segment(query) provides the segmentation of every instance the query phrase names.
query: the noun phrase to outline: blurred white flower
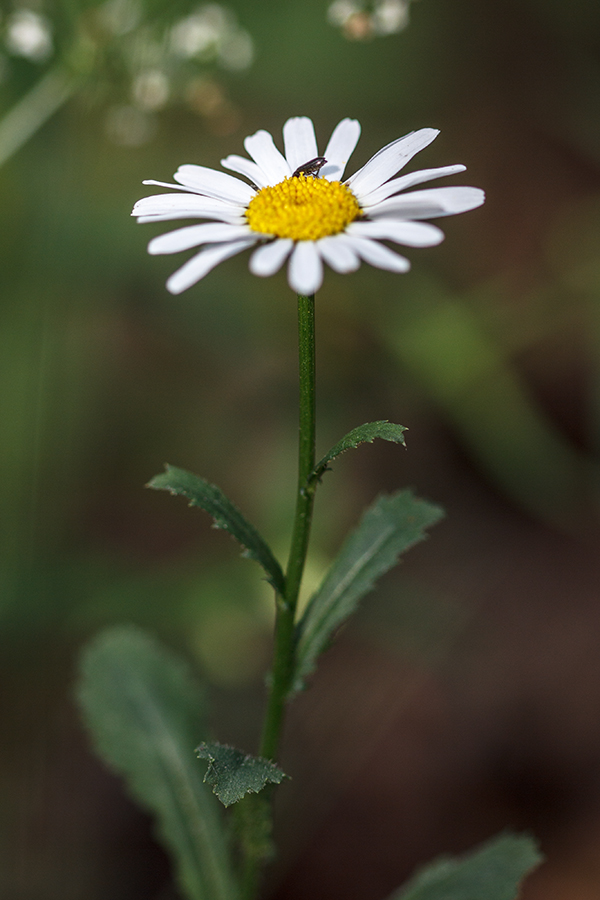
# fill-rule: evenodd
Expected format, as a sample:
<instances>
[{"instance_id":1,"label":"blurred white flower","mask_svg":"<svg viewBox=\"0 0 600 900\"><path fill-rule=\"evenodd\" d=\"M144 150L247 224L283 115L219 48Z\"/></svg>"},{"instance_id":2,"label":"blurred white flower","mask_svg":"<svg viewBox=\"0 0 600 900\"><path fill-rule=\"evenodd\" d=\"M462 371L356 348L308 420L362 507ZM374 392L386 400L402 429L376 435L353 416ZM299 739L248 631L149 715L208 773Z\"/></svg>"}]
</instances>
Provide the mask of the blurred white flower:
<instances>
[{"instance_id":1,"label":"blurred white flower","mask_svg":"<svg viewBox=\"0 0 600 900\"><path fill-rule=\"evenodd\" d=\"M204 57L208 54L215 54L217 48L230 28L231 17L224 8L216 4L208 4L187 17L180 20L171 28L171 44L173 52L177 55L190 58L195 57Z\"/></svg>"},{"instance_id":2,"label":"blurred white flower","mask_svg":"<svg viewBox=\"0 0 600 900\"><path fill-rule=\"evenodd\" d=\"M169 99L170 91L170 85L169 80L165 73L159 69L151 69L142 72L135 77L132 87L132 96L137 106L146 111L155 111L164 107Z\"/></svg>"},{"instance_id":3,"label":"blurred white flower","mask_svg":"<svg viewBox=\"0 0 600 900\"><path fill-rule=\"evenodd\" d=\"M50 24L47 18L30 9L24 8L16 11L9 16L6 25L5 43L10 53L40 63L45 61L51 56L53 48Z\"/></svg>"},{"instance_id":4,"label":"blurred white flower","mask_svg":"<svg viewBox=\"0 0 600 900\"><path fill-rule=\"evenodd\" d=\"M383 35L396 33L404 29L409 24L409 0L382 0L376 3L373 11L372 18L374 29L377 33Z\"/></svg>"},{"instance_id":5,"label":"blurred white flower","mask_svg":"<svg viewBox=\"0 0 600 900\"><path fill-rule=\"evenodd\" d=\"M341 29L344 36L351 40L362 40L377 36L383 36L399 32L406 28L409 22L409 5L412 0L333 0L327 11L327 18L330 24Z\"/></svg>"},{"instance_id":6,"label":"blurred white flower","mask_svg":"<svg viewBox=\"0 0 600 900\"><path fill-rule=\"evenodd\" d=\"M334 0L327 9L327 18L331 25L339 27L343 27L352 16L361 11L362 6L354 0Z\"/></svg>"},{"instance_id":7,"label":"blurred white flower","mask_svg":"<svg viewBox=\"0 0 600 900\"><path fill-rule=\"evenodd\" d=\"M252 39L246 31L238 26L235 16L230 10L218 4L207 4L197 9L193 14L176 22L171 29L170 40L171 51L176 56L189 59L215 60L225 68L232 70L243 70L252 63L254 52Z\"/></svg>"}]
</instances>

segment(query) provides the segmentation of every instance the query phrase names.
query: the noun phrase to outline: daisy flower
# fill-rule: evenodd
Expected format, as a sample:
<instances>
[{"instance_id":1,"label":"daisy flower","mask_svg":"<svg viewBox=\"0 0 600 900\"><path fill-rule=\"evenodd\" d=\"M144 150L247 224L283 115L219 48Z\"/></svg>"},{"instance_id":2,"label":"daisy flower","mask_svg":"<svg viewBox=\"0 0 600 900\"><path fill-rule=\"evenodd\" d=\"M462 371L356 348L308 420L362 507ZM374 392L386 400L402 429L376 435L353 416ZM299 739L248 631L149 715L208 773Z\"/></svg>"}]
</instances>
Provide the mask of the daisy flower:
<instances>
[{"instance_id":1,"label":"daisy flower","mask_svg":"<svg viewBox=\"0 0 600 900\"><path fill-rule=\"evenodd\" d=\"M141 222L157 222L181 219L203 219L209 221L180 228L153 239L147 248L150 254L167 254L203 247L167 280L167 289L175 295L189 288L224 260L252 247L249 268L257 276L273 276L287 260L290 288L303 295L313 295L322 285L324 262L340 274L357 270L363 260L376 267L400 273L409 270L410 262L381 241L412 247L427 247L441 243L445 234L436 226L421 220L462 213L484 203L484 191L474 187L448 186L406 191L417 185L466 170L464 165L430 168L394 177L412 158L435 139L439 130L424 128L389 143L344 182L344 170L360 136L360 124L354 119L341 120L320 157L312 121L306 117L289 118L283 128L284 155L276 147L271 134L262 129L245 139L244 147L251 159L232 154L220 163L246 180L204 166L188 164L180 166L174 177L176 185L151 180L143 182L180 191L150 196L137 201L132 213Z\"/></svg>"}]
</instances>

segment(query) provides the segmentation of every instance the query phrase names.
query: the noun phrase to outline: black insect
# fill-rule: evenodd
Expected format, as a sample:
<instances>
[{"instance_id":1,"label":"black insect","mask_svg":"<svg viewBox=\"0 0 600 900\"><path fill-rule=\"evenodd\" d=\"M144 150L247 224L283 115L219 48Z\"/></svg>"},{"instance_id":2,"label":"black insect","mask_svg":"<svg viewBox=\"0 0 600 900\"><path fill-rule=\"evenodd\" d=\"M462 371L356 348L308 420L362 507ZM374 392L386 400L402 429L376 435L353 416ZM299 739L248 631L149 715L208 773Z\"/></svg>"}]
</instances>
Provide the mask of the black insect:
<instances>
[{"instance_id":1,"label":"black insect","mask_svg":"<svg viewBox=\"0 0 600 900\"><path fill-rule=\"evenodd\" d=\"M326 164L327 160L323 157L316 157L298 167L293 173L292 177L298 177L301 175L319 177L319 173L322 167Z\"/></svg>"}]
</instances>

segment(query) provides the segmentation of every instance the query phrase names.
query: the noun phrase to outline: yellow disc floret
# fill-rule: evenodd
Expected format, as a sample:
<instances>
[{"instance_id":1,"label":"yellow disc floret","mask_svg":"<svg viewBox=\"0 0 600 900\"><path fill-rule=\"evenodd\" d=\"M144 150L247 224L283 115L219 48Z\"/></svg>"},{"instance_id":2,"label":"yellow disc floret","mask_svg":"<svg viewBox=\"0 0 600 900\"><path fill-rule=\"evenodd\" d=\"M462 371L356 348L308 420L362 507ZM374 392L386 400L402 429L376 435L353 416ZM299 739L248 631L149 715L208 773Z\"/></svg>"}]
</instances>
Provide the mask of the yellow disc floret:
<instances>
[{"instance_id":1,"label":"yellow disc floret","mask_svg":"<svg viewBox=\"0 0 600 900\"><path fill-rule=\"evenodd\" d=\"M251 230L280 238L290 238L295 241L310 240L314 241L343 231L348 224L360 216L362 212L357 200L350 188L340 182L312 176L301 175L288 178L276 185L262 188L251 200L246 211L246 217Z\"/></svg>"}]
</instances>

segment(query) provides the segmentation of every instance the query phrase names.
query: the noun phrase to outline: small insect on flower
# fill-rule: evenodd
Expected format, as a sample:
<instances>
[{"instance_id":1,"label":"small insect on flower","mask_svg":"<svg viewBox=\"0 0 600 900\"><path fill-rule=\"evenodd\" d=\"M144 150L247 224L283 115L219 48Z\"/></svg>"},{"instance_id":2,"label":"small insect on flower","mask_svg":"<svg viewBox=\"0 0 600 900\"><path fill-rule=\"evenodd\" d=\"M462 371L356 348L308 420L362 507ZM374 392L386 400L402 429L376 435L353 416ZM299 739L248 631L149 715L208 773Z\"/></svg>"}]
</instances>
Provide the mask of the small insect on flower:
<instances>
[{"instance_id":1,"label":"small insect on flower","mask_svg":"<svg viewBox=\"0 0 600 900\"><path fill-rule=\"evenodd\" d=\"M319 177L320 169L327 163L327 159L323 157L315 157L297 168L293 173L291 177L298 177L301 175Z\"/></svg>"}]
</instances>

